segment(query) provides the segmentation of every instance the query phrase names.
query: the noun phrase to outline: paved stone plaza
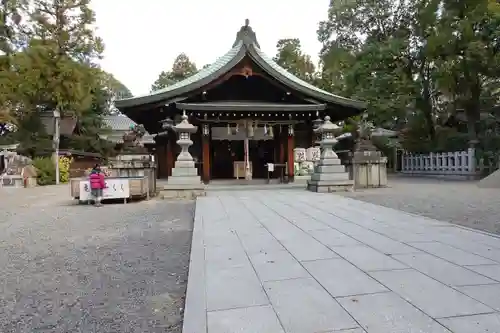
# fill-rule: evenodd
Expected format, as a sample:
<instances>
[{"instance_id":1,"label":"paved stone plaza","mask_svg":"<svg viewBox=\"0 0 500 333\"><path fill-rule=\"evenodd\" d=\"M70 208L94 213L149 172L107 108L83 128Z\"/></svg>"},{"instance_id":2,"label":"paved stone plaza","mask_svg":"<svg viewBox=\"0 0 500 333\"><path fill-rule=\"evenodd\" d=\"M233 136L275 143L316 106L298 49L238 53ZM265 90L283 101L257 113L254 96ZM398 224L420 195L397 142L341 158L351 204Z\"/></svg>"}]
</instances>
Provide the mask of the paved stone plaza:
<instances>
[{"instance_id":1,"label":"paved stone plaza","mask_svg":"<svg viewBox=\"0 0 500 333\"><path fill-rule=\"evenodd\" d=\"M213 192L197 201L183 333L232 333L236 332L259 333L332 333L390 333L394 332L423 333L447 332L464 333L500 332L500 239L477 231L332 194L317 194L303 191L284 190L280 191Z\"/></svg>"},{"instance_id":2,"label":"paved stone plaza","mask_svg":"<svg viewBox=\"0 0 500 333\"><path fill-rule=\"evenodd\" d=\"M500 235L500 189L478 188L478 181L457 181L415 177L393 176L389 180L389 188L372 189L341 193L341 195L376 204L461 225L468 227L490 232Z\"/></svg>"}]
</instances>

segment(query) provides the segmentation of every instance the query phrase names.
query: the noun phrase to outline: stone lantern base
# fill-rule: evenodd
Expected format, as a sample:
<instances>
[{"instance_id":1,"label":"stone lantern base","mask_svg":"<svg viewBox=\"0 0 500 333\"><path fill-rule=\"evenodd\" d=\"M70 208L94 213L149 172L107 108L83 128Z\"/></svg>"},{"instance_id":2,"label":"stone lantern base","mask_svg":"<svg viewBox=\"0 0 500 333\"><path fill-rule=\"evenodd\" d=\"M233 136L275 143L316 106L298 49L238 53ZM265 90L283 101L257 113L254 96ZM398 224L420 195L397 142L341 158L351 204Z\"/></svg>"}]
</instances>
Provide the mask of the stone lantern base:
<instances>
[{"instance_id":1,"label":"stone lantern base","mask_svg":"<svg viewBox=\"0 0 500 333\"><path fill-rule=\"evenodd\" d=\"M201 180L192 157L188 149L193 143L190 138L191 135L197 131L197 127L189 123L187 115L184 111L181 122L174 127L175 131L179 134L179 138L176 143L181 147L181 151L177 157L174 167L172 170L172 175L168 177L167 183L160 193L160 197L167 199L194 199L198 196L205 196L205 187Z\"/></svg>"},{"instance_id":2,"label":"stone lantern base","mask_svg":"<svg viewBox=\"0 0 500 333\"><path fill-rule=\"evenodd\" d=\"M177 160L173 169L172 170L172 174L168 179L166 184L160 194L163 199L195 199L196 197L205 195L205 187L201 180L193 161L181 161Z\"/></svg>"},{"instance_id":3,"label":"stone lantern base","mask_svg":"<svg viewBox=\"0 0 500 333\"><path fill-rule=\"evenodd\" d=\"M319 161L315 168L315 171L308 182L307 189L310 191L324 193L344 191L352 191L354 182L350 179L349 174L346 170L345 166L342 165L340 160L333 150L329 149L325 149L322 153Z\"/></svg>"}]
</instances>

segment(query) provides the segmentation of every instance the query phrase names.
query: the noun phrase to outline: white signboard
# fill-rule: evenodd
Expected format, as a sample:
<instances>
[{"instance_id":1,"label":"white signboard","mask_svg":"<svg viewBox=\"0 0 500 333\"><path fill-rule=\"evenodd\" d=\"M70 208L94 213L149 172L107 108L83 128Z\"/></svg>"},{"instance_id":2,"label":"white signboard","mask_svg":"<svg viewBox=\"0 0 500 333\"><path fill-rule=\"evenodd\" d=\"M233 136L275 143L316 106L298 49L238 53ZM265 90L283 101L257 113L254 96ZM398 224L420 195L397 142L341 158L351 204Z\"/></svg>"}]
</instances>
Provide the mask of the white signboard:
<instances>
[{"instance_id":1,"label":"white signboard","mask_svg":"<svg viewBox=\"0 0 500 333\"><path fill-rule=\"evenodd\" d=\"M130 197L130 192L129 183L128 179L105 179L106 187L103 191L103 199L122 199ZM79 186L80 201L87 201L92 199L91 192L90 184L89 180L81 180Z\"/></svg>"}]
</instances>

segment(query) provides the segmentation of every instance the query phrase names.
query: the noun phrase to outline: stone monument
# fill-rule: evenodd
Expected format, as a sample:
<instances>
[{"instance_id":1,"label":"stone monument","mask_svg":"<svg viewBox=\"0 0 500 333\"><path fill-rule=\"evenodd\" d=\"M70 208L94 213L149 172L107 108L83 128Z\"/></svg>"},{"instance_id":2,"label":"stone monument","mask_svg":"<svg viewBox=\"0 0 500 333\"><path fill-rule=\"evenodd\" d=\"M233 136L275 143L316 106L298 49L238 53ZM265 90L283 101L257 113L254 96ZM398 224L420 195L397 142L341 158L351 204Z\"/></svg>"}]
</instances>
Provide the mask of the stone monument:
<instances>
[{"instance_id":1,"label":"stone monument","mask_svg":"<svg viewBox=\"0 0 500 333\"><path fill-rule=\"evenodd\" d=\"M156 194L156 162L153 155L148 152L141 142L141 138L145 135L146 131L142 125L134 125L122 136L123 142L118 148L118 155L108 159L107 166L102 168L108 173L107 177L129 178L131 193L139 193L148 198Z\"/></svg>"},{"instance_id":2,"label":"stone monument","mask_svg":"<svg viewBox=\"0 0 500 333\"><path fill-rule=\"evenodd\" d=\"M168 199L180 198L187 199L193 199L199 196L205 195L205 188L199 175L192 156L189 152L189 148L194 142L190 139L191 135L197 131L197 126L194 126L188 122L188 118L184 111L181 123L173 127L174 131L178 133L179 139L175 142L182 148L175 162L174 167L161 194L163 198Z\"/></svg>"},{"instance_id":3,"label":"stone monument","mask_svg":"<svg viewBox=\"0 0 500 333\"><path fill-rule=\"evenodd\" d=\"M121 147L121 153L125 154L129 153L148 154L147 150L141 142L141 138L142 139L146 133L146 131L143 125L134 125L130 127L130 130L125 133L122 138L123 139L123 143Z\"/></svg>"},{"instance_id":4,"label":"stone monument","mask_svg":"<svg viewBox=\"0 0 500 333\"><path fill-rule=\"evenodd\" d=\"M321 134L321 153L320 158L308 183L307 190L315 192L334 192L351 190L353 186L353 181L349 179L349 176L337 155L333 150L333 147L337 141L334 135L341 129L337 125L332 123L329 116L326 116L324 123L315 130L316 133Z\"/></svg>"},{"instance_id":5,"label":"stone monument","mask_svg":"<svg viewBox=\"0 0 500 333\"><path fill-rule=\"evenodd\" d=\"M19 188L24 187L32 187L36 186L37 169L32 164L32 160L26 156L18 155L16 151L19 145L15 143L14 145L0 146L0 187L6 186Z\"/></svg>"},{"instance_id":6,"label":"stone monument","mask_svg":"<svg viewBox=\"0 0 500 333\"><path fill-rule=\"evenodd\" d=\"M356 129L354 135L355 141L355 145L352 159L348 168L350 176L354 181L354 188L360 188L383 187L387 186L387 157L382 156L381 152L377 150L372 141L372 131L374 130L374 126L369 122L364 119L356 124Z\"/></svg>"}]
</instances>

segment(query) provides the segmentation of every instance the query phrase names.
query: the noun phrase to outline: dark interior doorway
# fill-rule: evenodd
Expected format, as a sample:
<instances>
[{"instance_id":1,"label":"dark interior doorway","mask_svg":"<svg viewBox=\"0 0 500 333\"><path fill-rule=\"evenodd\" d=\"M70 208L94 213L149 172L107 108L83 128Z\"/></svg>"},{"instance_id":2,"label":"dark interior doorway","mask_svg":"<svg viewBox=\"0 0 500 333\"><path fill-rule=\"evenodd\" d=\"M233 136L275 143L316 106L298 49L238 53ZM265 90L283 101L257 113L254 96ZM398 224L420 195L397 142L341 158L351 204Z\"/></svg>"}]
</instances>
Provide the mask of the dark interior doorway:
<instances>
[{"instance_id":1,"label":"dark interior doorway","mask_svg":"<svg viewBox=\"0 0 500 333\"><path fill-rule=\"evenodd\" d=\"M233 161L244 161L244 141L240 140L228 141L230 140L213 140L211 143L211 179L234 179ZM252 178L268 178L266 163L273 163L274 153L274 140L249 140L249 158L252 164L253 171Z\"/></svg>"}]
</instances>

